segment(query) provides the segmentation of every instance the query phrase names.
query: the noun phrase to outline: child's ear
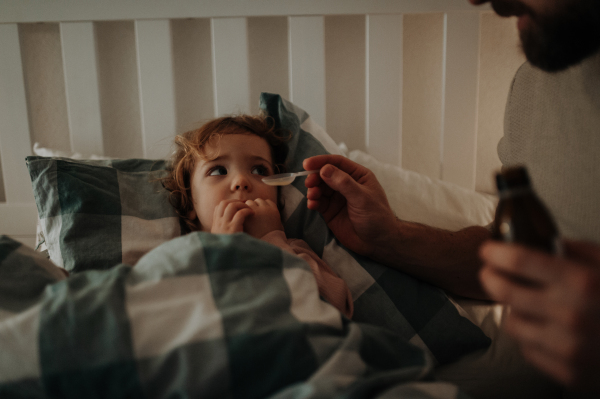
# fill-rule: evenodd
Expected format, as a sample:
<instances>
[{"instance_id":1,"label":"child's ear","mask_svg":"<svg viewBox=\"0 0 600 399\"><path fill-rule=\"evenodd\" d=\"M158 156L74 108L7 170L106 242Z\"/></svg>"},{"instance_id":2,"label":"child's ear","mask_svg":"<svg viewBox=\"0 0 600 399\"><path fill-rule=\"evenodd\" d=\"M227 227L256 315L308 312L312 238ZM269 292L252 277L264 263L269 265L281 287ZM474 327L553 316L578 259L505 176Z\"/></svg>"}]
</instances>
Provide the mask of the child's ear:
<instances>
[{"instance_id":1,"label":"child's ear","mask_svg":"<svg viewBox=\"0 0 600 399\"><path fill-rule=\"evenodd\" d=\"M194 221L195 221L197 217L197 213L196 213L195 209L193 209L189 211L187 216L189 220Z\"/></svg>"}]
</instances>

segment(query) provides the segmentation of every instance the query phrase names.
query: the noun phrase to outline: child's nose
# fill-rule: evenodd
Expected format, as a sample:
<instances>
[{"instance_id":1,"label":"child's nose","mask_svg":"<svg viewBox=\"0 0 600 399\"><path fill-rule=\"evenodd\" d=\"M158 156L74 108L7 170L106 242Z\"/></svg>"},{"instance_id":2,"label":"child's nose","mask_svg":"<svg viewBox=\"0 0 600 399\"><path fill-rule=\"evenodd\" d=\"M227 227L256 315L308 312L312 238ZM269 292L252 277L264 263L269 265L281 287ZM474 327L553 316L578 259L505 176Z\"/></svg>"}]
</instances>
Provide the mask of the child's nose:
<instances>
[{"instance_id":1,"label":"child's nose","mask_svg":"<svg viewBox=\"0 0 600 399\"><path fill-rule=\"evenodd\" d=\"M241 190L250 191L252 187L249 179L243 174L241 173L236 176L232 182L232 190L235 191Z\"/></svg>"}]
</instances>

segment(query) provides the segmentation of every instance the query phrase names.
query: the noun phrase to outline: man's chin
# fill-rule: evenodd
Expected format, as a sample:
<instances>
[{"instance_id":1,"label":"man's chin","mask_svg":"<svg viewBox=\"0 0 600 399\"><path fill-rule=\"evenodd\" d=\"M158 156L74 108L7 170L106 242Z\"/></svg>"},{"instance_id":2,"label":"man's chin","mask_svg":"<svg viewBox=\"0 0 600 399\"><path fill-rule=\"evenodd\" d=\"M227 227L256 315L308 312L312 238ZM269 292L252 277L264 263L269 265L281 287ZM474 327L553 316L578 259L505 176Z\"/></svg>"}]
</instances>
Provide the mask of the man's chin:
<instances>
[{"instance_id":1,"label":"man's chin","mask_svg":"<svg viewBox=\"0 0 600 399\"><path fill-rule=\"evenodd\" d=\"M594 3L587 6L573 9L558 16L546 16L539 14L529 18L524 17L519 19L519 33L523 51L531 64L545 71L552 72L560 71L577 64L600 50L600 3Z\"/></svg>"},{"instance_id":2,"label":"man's chin","mask_svg":"<svg viewBox=\"0 0 600 399\"><path fill-rule=\"evenodd\" d=\"M591 43L586 46L574 46L567 43L553 44L535 42L522 35L521 41L523 51L527 59L531 64L544 71L549 72L557 72L562 71L570 67L578 64L587 58L597 53L600 48L600 42L593 45Z\"/></svg>"},{"instance_id":3,"label":"man's chin","mask_svg":"<svg viewBox=\"0 0 600 399\"><path fill-rule=\"evenodd\" d=\"M526 29L520 30L521 43L521 47L528 61L535 66L546 72L559 72L579 63L585 59L597 53L600 48L600 40L587 40L579 38L566 36L557 36L553 38L548 38L548 36L541 35L531 25Z\"/></svg>"}]
</instances>

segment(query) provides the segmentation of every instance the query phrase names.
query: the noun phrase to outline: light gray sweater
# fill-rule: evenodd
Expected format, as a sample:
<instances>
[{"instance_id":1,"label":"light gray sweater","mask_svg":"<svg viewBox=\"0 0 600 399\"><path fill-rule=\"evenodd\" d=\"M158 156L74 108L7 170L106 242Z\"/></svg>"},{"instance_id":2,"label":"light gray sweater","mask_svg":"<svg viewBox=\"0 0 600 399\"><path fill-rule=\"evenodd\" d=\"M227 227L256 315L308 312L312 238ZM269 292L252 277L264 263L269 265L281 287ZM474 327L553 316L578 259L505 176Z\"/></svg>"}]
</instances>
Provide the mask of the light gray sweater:
<instances>
[{"instance_id":1,"label":"light gray sweater","mask_svg":"<svg viewBox=\"0 0 600 399\"><path fill-rule=\"evenodd\" d=\"M526 63L517 71L509 96L505 116L504 136L498 144L498 154L503 165L523 164L527 167L535 190L554 216L563 237L588 240L600 243L600 163L597 157L600 150L600 52L580 64L558 73L546 73Z\"/></svg>"}]
</instances>

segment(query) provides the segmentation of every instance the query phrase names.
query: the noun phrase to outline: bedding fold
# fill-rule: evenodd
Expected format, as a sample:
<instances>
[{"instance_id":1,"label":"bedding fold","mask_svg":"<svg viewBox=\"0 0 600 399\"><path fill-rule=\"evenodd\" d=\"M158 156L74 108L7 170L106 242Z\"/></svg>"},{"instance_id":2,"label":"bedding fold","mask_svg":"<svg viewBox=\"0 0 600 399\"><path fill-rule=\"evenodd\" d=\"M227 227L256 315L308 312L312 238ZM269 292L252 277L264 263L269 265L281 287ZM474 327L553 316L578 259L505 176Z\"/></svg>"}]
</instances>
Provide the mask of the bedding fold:
<instances>
[{"instance_id":1,"label":"bedding fold","mask_svg":"<svg viewBox=\"0 0 600 399\"><path fill-rule=\"evenodd\" d=\"M430 381L434 360L422 350L391 330L345 319L335 307L320 299L317 283L309 265L300 258L245 234L215 235L198 232L169 241L144 256L135 267L120 265L106 271L86 271L47 285L37 301L0 319L0 368L17 367L10 375L0 374L0 397L105 397L109 398L180 397L248 398L389 397L400 392L410 392L421 397L463 397L454 386ZM23 356L19 348L32 347L28 363L18 362Z\"/></svg>"}]
</instances>

